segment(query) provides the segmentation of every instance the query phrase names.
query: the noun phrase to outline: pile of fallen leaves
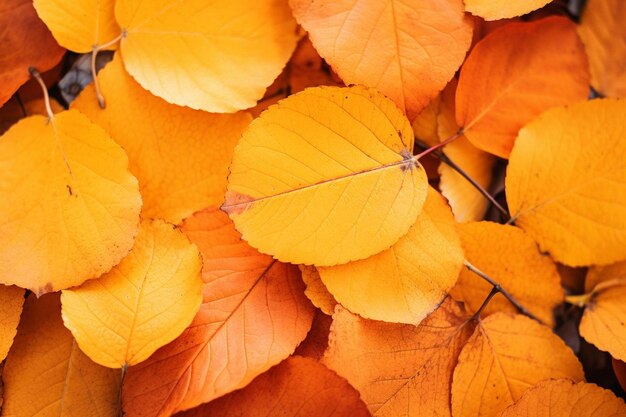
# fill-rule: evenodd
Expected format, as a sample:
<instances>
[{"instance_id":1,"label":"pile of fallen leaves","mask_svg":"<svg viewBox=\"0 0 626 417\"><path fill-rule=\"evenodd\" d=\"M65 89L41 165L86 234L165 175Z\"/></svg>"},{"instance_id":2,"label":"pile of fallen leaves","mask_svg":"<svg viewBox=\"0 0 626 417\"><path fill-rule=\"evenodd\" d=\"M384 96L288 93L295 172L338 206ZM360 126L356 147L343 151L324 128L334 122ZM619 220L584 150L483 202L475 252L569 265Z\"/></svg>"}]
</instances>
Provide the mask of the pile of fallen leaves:
<instances>
[{"instance_id":1,"label":"pile of fallen leaves","mask_svg":"<svg viewBox=\"0 0 626 417\"><path fill-rule=\"evenodd\" d=\"M0 284L0 358L3 362L2 417L147 417L278 416L625 417L620 380L626 386L626 222L626 101L626 1L618 0L246 0L3 0L0 8Z\"/></svg>"}]
</instances>

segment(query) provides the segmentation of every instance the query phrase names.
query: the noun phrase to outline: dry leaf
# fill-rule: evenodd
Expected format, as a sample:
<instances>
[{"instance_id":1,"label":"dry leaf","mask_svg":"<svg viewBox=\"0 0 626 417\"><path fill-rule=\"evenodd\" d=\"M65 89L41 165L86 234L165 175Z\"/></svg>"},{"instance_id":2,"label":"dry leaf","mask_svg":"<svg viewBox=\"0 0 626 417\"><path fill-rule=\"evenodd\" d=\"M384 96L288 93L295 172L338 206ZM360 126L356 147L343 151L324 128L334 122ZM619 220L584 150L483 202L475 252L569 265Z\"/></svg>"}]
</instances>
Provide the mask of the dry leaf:
<instances>
[{"instance_id":1,"label":"dry leaf","mask_svg":"<svg viewBox=\"0 0 626 417\"><path fill-rule=\"evenodd\" d=\"M523 128L520 132L507 169L506 194L510 211L516 223L538 242L541 250L549 252L556 261L571 266L612 263L626 258L626 158L626 126L621 120L626 111L626 103L618 100L602 99L549 110Z\"/></svg>"},{"instance_id":2,"label":"dry leaf","mask_svg":"<svg viewBox=\"0 0 626 417\"><path fill-rule=\"evenodd\" d=\"M0 139L0 194L7 197L0 199L0 218L4 219L0 227L0 281L6 284L15 284L41 294L78 285L107 271L127 254L131 247L138 229L141 201L136 178L128 171L128 159L120 146L113 142L103 129L75 110L57 113L51 121L42 116L31 116L22 120L12 127Z\"/></svg>"},{"instance_id":3,"label":"dry leaf","mask_svg":"<svg viewBox=\"0 0 626 417\"><path fill-rule=\"evenodd\" d=\"M117 368L142 362L156 350L176 338L190 324L201 303L201 284L200 271L203 264L197 248L178 230L160 220L143 220L133 250L122 261L109 272L97 279L89 281L79 287L62 291L63 319L66 327L71 330L81 349L95 362L108 367Z\"/></svg>"},{"instance_id":4,"label":"dry leaf","mask_svg":"<svg viewBox=\"0 0 626 417\"><path fill-rule=\"evenodd\" d=\"M365 258L388 248L407 232L420 210L426 197L426 176L422 167L412 156L413 134L409 122L392 102L374 90L356 86L349 88L327 87L311 88L292 96L271 107L252 122L236 148L230 171L226 201L222 209L228 212L236 227L250 245L284 262L329 266Z\"/></svg>"},{"instance_id":5,"label":"dry leaf","mask_svg":"<svg viewBox=\"0 0 626 417\"><path fill-rule=\"evenodd\" d=\"M315 359L317 361L321 360L328 346L330 329L332 322L332 316L327 315L318 310L317 309L309 332L306 337L293 354Z\"/></svg>"},{"instance_id":6,"label":"dry leaf","mask_svg":"<svg viewBox=\"0 0 626 417\"><path fill-rule=\"evenodd\" d=\"M0 362L5 359L13 342L22 311L22 307L24 302L24 289L14 286L8 286L0 285Z\"/></svg>"},{"instance_id":7,"label":"dry leaf","mask_svg":"<svg viewBox=\"0 0 626 417\"><path fill-rule=\"evenodd\" d=\"M314 305L322 310L326 315L332 315L334 311L337 302L333 296L328 290L323 282L317 269L313 266L300 265L299 267L302 275L302 278L306 286L305 294Z\"/></svg>"},{"instance_id":8,"label":"dry leaf","mask_svg":"<svg viewBox=\"0 0 626 417\"><path fill-rule=\"evenodd\" d=\"M490 21L519 16L540 8L544 6L552 0L464 0L466 11L481 17L486 20Z\"/></svg>"},{"instance_id":9,"label":"dry leaf","mask_svg":"<svg viewBox=\"0 0 626 417\"><path fill-rule=\"evenodd\" d=\"M547 109L585 99L588 95L589 75L583 46L576 32L576 25L564 17L551 17L527 23L511 23L495 31L479 42L472 51L461 71L456 97L456 119L458 124L463 127L466 137L477 147L500 157L508 158L519 129Z\"/></svg>"},{"instance_id":10,"label":"dry leaf","mask_svg":"<svg viewBox=\"0 0 626 417\"><path fill-rule=\"evenodd\" d=\"M111 136L128 154L131 172L137 176L144 203L141 214L146 218L160 218L176 224L195 212L208 206L221 204L226 190L226 177L236 143L251 119L250 115L244 112L230 115L211 114L170 104L141 88L124 69L120 57L116 57L99 75L100 84L107 104L104 110L99 107L93 87L89 86L72 105L107 130Z\"/></svg>"},{"instance_id":11,"label":"dry leaf","mask_svg":"<svg viewBox=\"0 0 626 417\"><path fill-rule=\"evenodd\" d=\"M370 319L411 324L417 324L436 309L456 282L463 263L463 253L460 240L456 232L452 213L441 195L434 188L429 188L427 198L422 211L408 233L390 248L382 252L362 260L332 267L322 267L318 268L321 279L335 299L350 311Z\"/></svg>"},{"instance_id":12,"label":"dry leaf","mask_svg":"<svg viewBox=\"0 0 626 417\"><path fill-rule=\"evenodd\" d=\"M575 355L565 343L548 328L522 315L509 315L505 313L496 313L480 321L473 335L463 348L454 371L452 391L452 412L455 417L497 417L508 406L517 401L528 388L545 379L552 378L570 378L578 382L584 378L582 367Z\"/></svg>"},{"instance_id":13,"label":"dry leaf","mask_svg":"<svg viewBox=\"0 0 626 417\"><path fill-rule=\"evenodd\" d=\"M188 409L245 386L254 378L290 355L304 338L311 325L313 308L303 293L303 287L297 267L281 263L259 253L243 242L226 215L214 208L198 213L184 222L183 230L200 249L204 260L203 272L204 288L203 304L191 325L173 342L159 350L145 362L129 369L124 385L123 404L127 416L169 416L172 412Z\"/></svg>"},{"instance_id":14,"label":"dry leaf","mask_svg":"<svg viewBox=\"0 0 626 417\"><path fill-rule=\"evenodd\" d=\"M308 31L313 44L321 55L347 84L361 84L374 87L390 98L412 119L428 104L452 77L461 64L470 45L472 36L472 20L464 15L462 0L317 0L289 0L297 21Z\"/></svg>"}]
</instances>

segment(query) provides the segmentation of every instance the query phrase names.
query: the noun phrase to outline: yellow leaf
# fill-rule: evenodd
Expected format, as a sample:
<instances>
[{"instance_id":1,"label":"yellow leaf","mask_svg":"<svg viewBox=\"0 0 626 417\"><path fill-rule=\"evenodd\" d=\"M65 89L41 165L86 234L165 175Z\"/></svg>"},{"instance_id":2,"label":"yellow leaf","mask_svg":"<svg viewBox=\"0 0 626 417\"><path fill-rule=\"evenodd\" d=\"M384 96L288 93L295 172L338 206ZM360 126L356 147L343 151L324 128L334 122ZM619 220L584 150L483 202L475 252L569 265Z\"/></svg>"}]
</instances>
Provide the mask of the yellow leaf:
<instances>
[{"instance_id":1,"label":"yellow leaf","mask_svg":"<svg viewBox=\"0 0 626 417\"><path fill-rule=\"evenodd\" d=\"M395 102L412 120L445 85L453 76L463 61L471 43L473 23L463 12L462 0L317 0L289 0L297 21L308 31L313 44L346 84L363 84L377 89Z\"/></svg>"},{"instance_id":2,"label":"yellow leaf","mask_svg":"<svg viewBox=\"0 0 626 417\"><path fill-rule=\"evenodd\" d=\"M118 397L120 378L120 371L103 367L93 362L80 350L71 334L63 325L61 317L61 307L58 294L49 294L37 299L33 296L29 297L25 304L23 317L13 346L7 359L3 374L5 386L4 401L2 412L2 417L117 417L119 408Z\"/></svg>"},{"instance_id":3,"label":"yellow leaf","mask_svg":"<svg viewBox=\"0 0 626 417\"><path fill-rule=\"evenodd\" d=\"M297 43L296 23L291 14L286 0L216 0L209 3L205 0L181 0L173 2L169 0L117 0L115 10L116 19L126 34L121 42L121 50L127 70L146 89L172 103L213 112L232 112L254 106L287 62Z\"/></svg>"},{"instance_id":4,"label":"yellow leaf","mask_svg":"<svg viewBox=\"0 0 626 417\"><path fill-rule=\"evenodd\" d=\"M456 364L458 354L470 335L472 327L460 305L448 299L438 309L418 326L380 322L363 319L339 307L333 317L328 349L322 362L349 381L359 392L374 417L421 416L433 416L450 417L450 390L452 382L452 372Z\"/></svg>"},{"instance_id":5,"label":"yellow leaf","mask_svg":"<svg viewBox=\"0 0 626 417\"><path fill-rule=\"evenodd\" d=\"M412 123L412 127L414 131L415 137L428 146L433 146L440 143L439 128L439 116L442 106L440 94L432 99L428 105L415 117Z\"/></svg>"},{"instance_id":6,"label":"yellow leaf","mask_svg":"<svg viewBox=\"0 0 626 417\"><path fill-rule=\"evenodd\" d=\"M313 266L300 265L299 267L302 275L302 279L306 285L305 294L312 303L314 305L328 315L332 315L336 306L337 302L333 296L328 290L322 281L318 270Z\"/></svg>"},{"instance_id":7,"label":"yellow leaf","mask_svg":"<svg viewBox=\"0 0 626 417\"><path fill-rule=\"evenodd\" d=\"M309 88L274 105L252 122L236 148L228 183L228 190L223 210L228 212L236 227L250 245L284 262L330 266L368 257L388 248L407 232L420 211L426 196L427 182L423 167L412 157L413 133L409 122L391 101L372 89L357 86L348 88L330 87Z\"/></svg>"},{"instance_id":8,"label":"yellow leaf","mask_svg":"<svg viewBox=\"0 0 626 417\"><path fill-rule=\"evenodd\" d=\"M456 232L452 213L441 195L434 188L429 188L424 208L407 234L401 238L389 249L365 259L338 266L318 268L321 279L335 299L350 311L366 318L390 322L417 324L436 309L456 282L463 263L463 253L460 240Z\"/></svg>"},{"instance_id":9,"label":"yellow leaf","mask_svg":"<svg viewBox=\"0 0 626 417\"><path fill-rule=\"evenodd\" d=\"M623 70L626 66L626 24L626 4L621 0L587 0L579 28L579 33L585 46L590 66L592 87L605 96L626 98L626 74Z\"/></svg>"},{"instance_id":10,"label":"yellow leaf","mask_svg":"<svg viewBox=\"0 0 626 417\"><path fill-rule=\"evenodd\" d=\"M464 0L466 11L475 15L479 16L488 21L510 18L523 15L540 8L544 6L552 0Z\"/></svg>"},{"instance_id":11,"label":"yellow leaf","mask_svg":"<svg viewBox=\"0 0 626 417\"><path fill-rule=\"evenodd\" d=\"M250 115L244 112L233 114L212 114L170 104L141 88L124 69L120 57L116 56L98 76L101 88L106 101L106 109L99 108L93 86L89 86L72 105L109 132L111 136L128 154L131 172L137 176L143 201L142 214L143 218L161 218L177 225L184 218L210 205L218 206L223 202L229 166L237 140L251 120Z\"/></svg>"},{"instance_id":12,"label":"yellow leaf","mask_svg":"<svg viewBox=\"0 0 626 417\"><path fill-rule=\"evenodd\" d=\"M510 211L516 223L538 242L542 251L547 251L559 262L572 266L612 263L626 258L626 140L626 125L622 122L626 109L626 103L618 100L602 99L549 110L523 128L520 132L511 156L506 179L506 193Z\"/></svg>"},{"instance_id":13,"label":"yellow leaf","mask_svg":"<svg viewBox=\"0 0 626 417\"><path fill-rule=\"evenodd\" d=\"M496 417L508 406L519 399L528 388L545 379L552 378L570 378L580 382L584 377L582 367L575 355L565 343L548 328L522 315L509 315L505 313L496 313L479 322L474 334L463 348L453 375L452 396L452 412L455 417Z\"/></svg>"},{"instance_id":14,"label":"yellow leaf","mask_svg":"<svg viewBox=\"0 0 626 417\"><path fill-rule=\"evenodd\" d=\"M588 342L593 344L600 350L609 352L613 357L624 361L626 357L626 261L608 266L590 268L586 278L586 289L589 295L579 327L580 333Z\"/></svg>"},{"instance_id":15,"label":"yellow leaf","mask_svg":"<svg viewBox=\"0 0 626 417\"><path fill-rule=\"evenodd\" d=\"M14 286L8 286L0 285L0 361L5 359L13 342L22 311L22 307L24 302L24 289Z\"/></svg>"},{"instance_id":16,"label":"yellow leaf","mask_svg":"<svg viewBox=\"0 0 626 417\"><path fill-rule=\"evenodd\" d=\"M564 295L560 283L560 277L553 261L547 256L540 253L535 242L522 230L516 227L488 222L474 222L459 225L458 229L467 260L500 284L522 305L546 324L554 326L553 309L563 301ZM464 302L471 312L477 311L491 290L493 286L469 270L465 269L461 272L457 285L452 291L454 298ZM517 312L516 308L501 294L497 294L483 311L482 317L498 311Z\"/></svg>"},{"instance_id":17,"label":"yellow leaf","mask_svg":"<svg viewBox=\"0 0 626 417\"><path fill-rule=\"evenodd\" d=\"M58 43L62 46L74 52L83 53L91 52L95 46L108 43L120 35L121 31L115 20L114 13L115 0L74 0L70 2L63 0L34 0L34 6L39 16L50 30ZM113 45L106 49L114 49Z\"/></svg>"},{"instance_id":18,"label":"yellow leaf","mask_svg":"<svg viewBox=\"0 0 626 417\"><path fill-rule=\"evenodd\" d=\"M0 138L0 211L0 283L14 284L41 294L78 285L107 271L124 257L131 248L138 229L141 200L136 179L128 171L128 160L122 148L110 139L106 132L75 110L57 113L52 121L42 116L32 116L20 121Z\"/></svg>"},{"instance_id":19,"label":"yellow leaf","mask_svg":"<svg viewBox=\"0 0 626 417\"><path fill-rule=\"evenodd\" d=\"M615 396L613 392L593 384L583 382L575 383L567 378L557 380L550 380L541 382L526 392L521 399L504 411L501 417L609 417L626 417L626 406L623 400Z\"/></svg>"},{"instance_id":20,"label":"yellow leaf","mask_svg":"<svg viewBox=\"0 0 626 417\"><path fill-rule=\"evenodd\" d=\"M98 279L90 281L77 288L63 291L62 299L64 324L70 329L82 350L97 363L113 368L136 364L146 359L157 349L173 340L190 324L200 305L202 282L200 275L202 263L198 250L181 232L165 222L143 220L135 245L129 255L109 272Z\"/></svg>"}]
</instances>

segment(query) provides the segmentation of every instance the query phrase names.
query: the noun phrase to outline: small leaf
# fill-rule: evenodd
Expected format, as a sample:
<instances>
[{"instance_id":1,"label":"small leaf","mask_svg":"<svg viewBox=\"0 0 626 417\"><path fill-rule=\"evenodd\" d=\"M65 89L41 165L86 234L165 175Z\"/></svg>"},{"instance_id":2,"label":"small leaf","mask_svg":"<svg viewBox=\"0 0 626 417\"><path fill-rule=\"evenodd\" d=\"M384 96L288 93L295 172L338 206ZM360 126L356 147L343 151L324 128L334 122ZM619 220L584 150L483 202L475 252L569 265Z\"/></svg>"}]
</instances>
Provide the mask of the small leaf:
<instances>
[{"instance_id":1,"label":"small leaf","mask_svg":"<svg viewBox=\"0 0 626 417\"><path fill-rule=\"evenodd\" d=\"M107 271L124 257L131 248L138 229L141 199L136 178L128 171L128 160L122 148L110 139L106 132L74 109L56 114L51 121L42 116L31 116L22 120L12 127L0 139L0 195L4 196L0 202L0 281L6 284L14 284L41 294L78 285Z\"/></svg>"},{"instance_id":2,"label":"small leaf","mask_svg":"<svg viewBox=\"0 0 626 417\"><path fill-rule=\"evenodd\" d=\"M582 367L575 355L565 343L548 328L522 315L509 315L505 313L496 313L479 322L474 334L463 348L454 371L452 391L452 412L455 417L497 417L508 406L517 401L528 388L545 379L552 378L569 378L579 381L584 379Z\"/></svg>"},{"instance_id":3,"label":"small leaf","mask_svg":"<svg viewBox=\"0 0 626 417\"><path fill-rule=\"evenodd\" d=\"M368 257L388 248L407 232L420 211L426 196L427 179L422 166L412 157L413 135L409 122L392 102L374 90L358 86L349 88L327 87L311 88L290 97L271 107L251 123L236 149L228 182L228 192L222 209L228 212L236 227L250 245L284 262L330 266Z\"/></svg>"},{"instance_id":4,"label":"small leaf","mask_svg":"<svg viewBox=\"0 0 626 417\"><path fill-rule=\"evenodd\" d=\"M31 295L25 303L23 315L14 344L7 358L3 373L4 391L3 417L117 417L119 409L118 398L120 379L120 371L103 367L93 362L80 350L71 334L63 325L61 317L61 307L58 294L49 294L37 299Z\"/></svg>"},{"instance_id":5,"label":"small leaf","mask_svg":"<svg viewBox=\"0 0 626 417\"><path fill-rule=\"evenodd\" d=\"M289 358L260 376L245 388L192 410L176 415L176 417L237 417L270 416L293 417L366 417L370 415L358 392L343 379L315 360L295 356Z\"/></svg>"},{"instance_id":6,"label":"small leaf","mask_svg":"<svg viewBox=\"0 0 626 417\"><path fill-rule=\"evenodd\" d=\"M22 311L22 307L24 302L24 289L14 286L8 286L0 285L0 362L5 359L14 340Z\"/></svg>"},{"instance_id":7,"label":"small leaf","mask_svg":"<svg viewBox=\"0 0 626 417\"><path fill-rule=\"evenodd\" d=\"M551 0L464 0L466 12L467 11L488 21L510 18L523 15L540 8L546 5Z\"/></svg>"},{"instance_id":8,"label":"small leaf","mask_svg":"<svg viewBox=\"0 0 626 417\"><path fill-rule=\"evenodd\" d=\"M134 246L129 255L110 271L97 279L89 281L77 288L63 291L62 299L64 324L73 334L82 350L97 363L112 368L134 365L146 359L156 350L176 338L188 326L198 309L201 301L201 258L197 249L181 232L165 222L144 220Z\"/></svg>"},{"instance_id":9,"label":"small leaf","mask_svg":"<svg viewBox=\"0 0 626 417\"><path fill-rule=\"evenodd\" d=\"M615 396L613 392L593 384L582 382L576 383L567 379L543 381L527 391L522 398L503 412L501 417L605 417L626 417L626 406L623 400Z\"/></svg>"},{"instance_id":10,"label":"small leaf","mask_svg":"<svg viewBox=\"0 0 626 417\"><path fill-rule=\"evenodd\" d=\"M305 294L314 305L322 310L326 315L332 315L334 311L337 302L333 296L328 290L322 281L318 270L313 266L300 265L299 267L302 275L302 278L306 286Z\"/></svg>"},{"instance_id":11,"label":"small leaf","mask_svg":"<svg viewBox=\"0 0 626 417\"><path fill-rule=\"evenodd\" d=\"M322 280L330 292L343 306L365 318L390 322L417 324L436 309L456 282L463 263L463 253L460 240L456 232L451 211L440 194L434 189L429 187L427 198L422 211L408 233L399 240L389 249L365 259L338 266L317 268Z\"/></svg>"},{"instance_id":12,"label":"small leaf","mask_svg":"<svg viewBox=\"0 0 626 417\"><path fill-rule=\"evenodd\" d=\"M516 224L525 230L539 245L541 250L549 252L555 260L570 266L583 266L593 264L606 264L626 259L626 148L626 126L622 121L626 108L626 102L609 99L602 99L549 110L523 128L520 132L507 169L506 192L508 205Z\"/></svg>"}]
</instances>

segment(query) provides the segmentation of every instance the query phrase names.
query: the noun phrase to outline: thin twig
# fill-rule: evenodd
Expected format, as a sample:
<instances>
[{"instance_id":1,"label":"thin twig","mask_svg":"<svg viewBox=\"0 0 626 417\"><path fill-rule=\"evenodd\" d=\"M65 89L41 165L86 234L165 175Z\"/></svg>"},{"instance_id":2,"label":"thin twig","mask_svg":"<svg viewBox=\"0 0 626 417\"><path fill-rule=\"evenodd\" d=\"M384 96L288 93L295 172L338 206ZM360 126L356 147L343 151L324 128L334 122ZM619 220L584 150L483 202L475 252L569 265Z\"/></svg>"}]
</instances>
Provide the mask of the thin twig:
<instances>
[{"instance_id":1,"label":"thin twig","mask_svg":"<svg viewBox=\"0 0 626 417\"><path fill-rule=\"evenodd\" d=\"M428 148L419 154L413 157L416 160L418 160L425 156L438 150L444 147L458 138L463 134L463 129L459 129L455 134L437 144L433 146Z\"/></svg>"},{"instance_id":2,"label":"thin twig","mask_svg":"<svg viewBox=\"0 0 626 417\"><path fill-rule=\"evenodd\" d=\"M123 32L114 39L104 44L100 45L94 45L91 56L91 68L92 78L94 83L94 87L99 105L103 110L106 106L105 99L101 92L97 76L96 65L97 56L100 51L112 46L121 40L125 36L125 32Z\"/></svg>"},{"instance_id":3,"label":"thin twig","mask_svg":"<svg viewBox=\"0 0 626 417\"><path fill-rule=\"evenodd\" d=\"M497 282L466 260L464 260L464 264L466 268L477 275L482 278L490 284L500 293L512 304L517 308L520 313L539 322L539 323L544 324L543 321L538 318L517 301L516 299Z\"/></svg>"},{"instance_id":4,"label":"thin twig","mask_svg":"<svg viewBox=\"0 0 626 417\"><path fill-rule=\"evenodd\" d=\"M46 86L38 70L33 67L29 67L29 72L34 79L39 83L43 91L44 99L46 110L49 120L54 120L54 114L51 108L51 106L48 91Z\"/></svg>"},{"instance_id":5,"label":"thin twig","mask_svg":"<svg viewBox=\"0 0 626 417\"><path fill-rule=\"evenodd\" d=\"M123 417L124 413L122 403L122 391L128 367L128 366L127 362L121 369L121 373L120 384L118 394L118 417Z\"/></svg>"}]
</instances>

